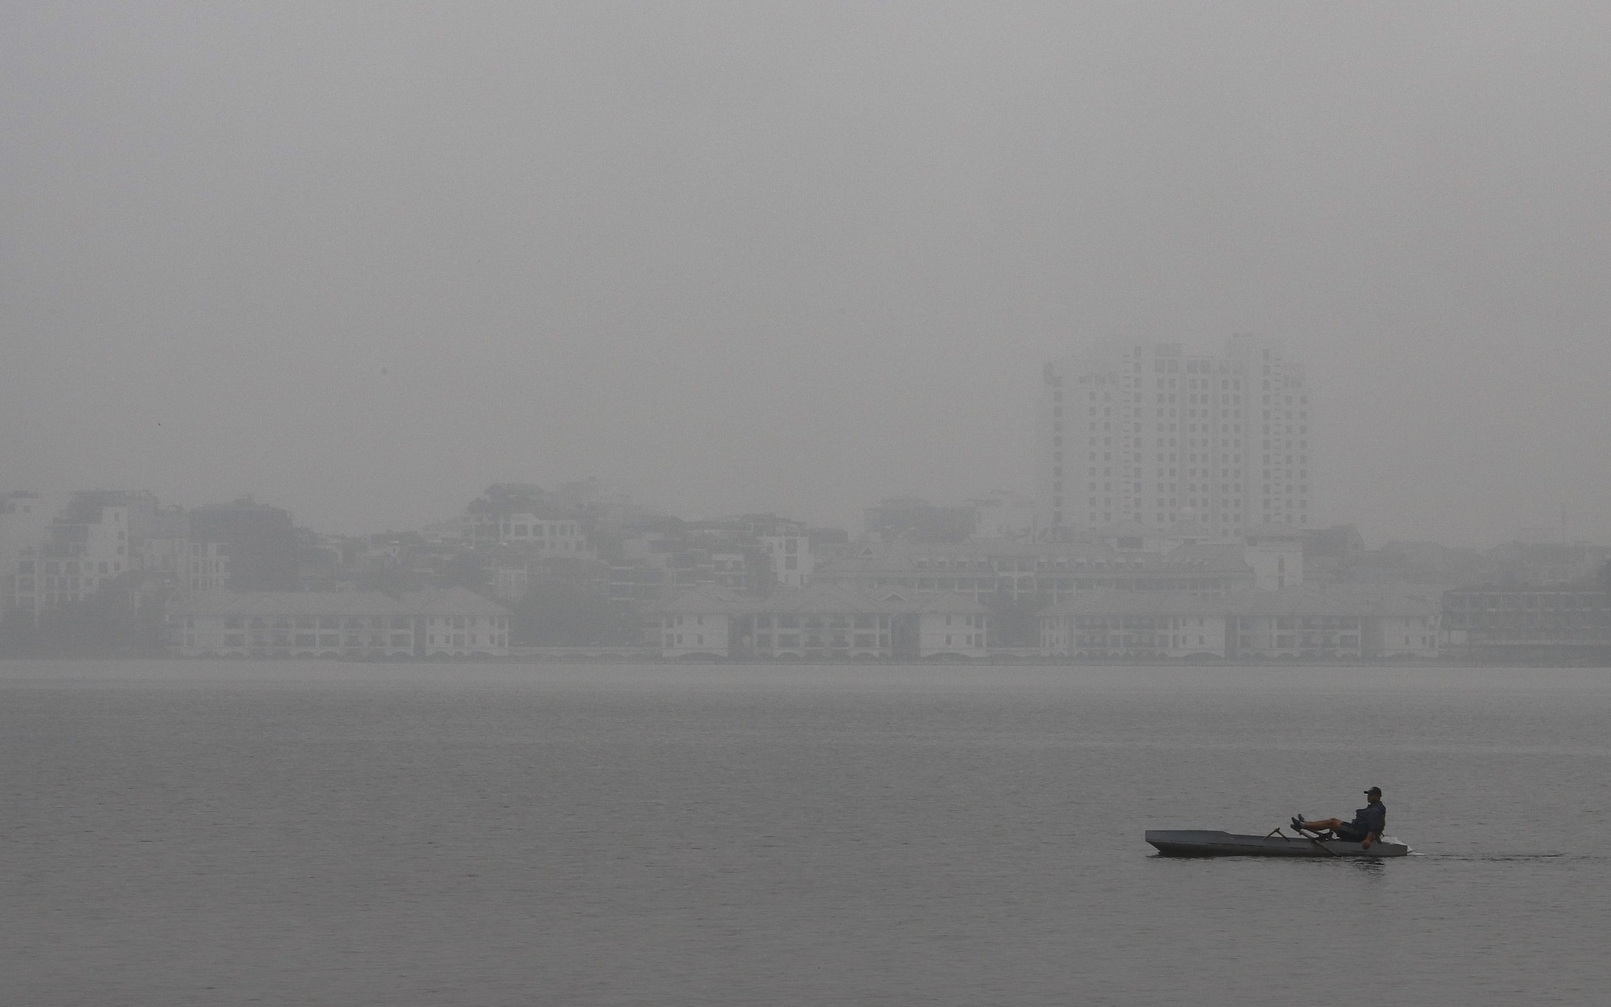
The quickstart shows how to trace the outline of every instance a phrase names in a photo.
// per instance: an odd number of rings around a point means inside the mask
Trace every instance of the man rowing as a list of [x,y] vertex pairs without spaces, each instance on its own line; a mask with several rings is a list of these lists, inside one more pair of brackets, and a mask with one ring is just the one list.
[[1366,849],[1382,837],[1385,830],[1386,808],[1381,799],[1382,793],[1380,788],[1374,786],[1364,792],[1368,800],[1366,807],[1357,810],[1351,823],[1337,818],[1317,820],[1304,820],[1299,817],[1292,818],[1291,825],[1295,830],[1316,832],[1328,829],[1343,841],[1358,842]]

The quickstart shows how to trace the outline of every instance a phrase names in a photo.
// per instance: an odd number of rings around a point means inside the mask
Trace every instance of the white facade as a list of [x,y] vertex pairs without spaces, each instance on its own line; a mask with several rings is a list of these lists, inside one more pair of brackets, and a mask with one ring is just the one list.
[[1302,367],[1285,361],[1277,343],[1235,335],[1222,355],[1187,354],[1175,343],[1103,346],[1081,357],[1046,364],[1037,416],[1037,505],[1041,527],[1093,527],[1127,520],[1160,528],[1187,519],[1227,536],[1245,526],[1279,521],[1302,529],[1311,523],[1311,416]]
[[420,617],[418,631],[421,636],[423,652],[426,657],[502,656],[508,654],[507,617],[483,614],[432,614]]
[[49,530],[53,509],[39,495],[31,492],[19,491],[0,495],[0,578],[6,581],[17,572],[16,563],[24,551],[37,549],[45,544],[50,536]]
[[918,617],[918,656],[925,658],[948,654],[971,658],[983,658],[988,656],[987,615],[964,609],[923,611]]
[[668,658],[695,656],[746,657],[762,660],[874,660],[939,657],[980,658],[988,656],[989,609],[965,597],[950,593],[889,591],[872,594],[821,584],[763,599],[743,596],[712,585],[690,589],[651,607],[661,655]]
[[1293,587],[1274,591],[1249,589],[1218,597],[1106,592],[1048,608],[1041,616],[1041,643],[1046,656],[1074,658],[1186,658],[1208,656],[1237,659],[1368,660],[1437,657],[1439,612],[1437,600],[1415,595]]
[[94,594],[106,582],[132,568],[130,549],[130,508],[126,506],[105,506],[100,508],[97,520],[90,522],[56,523],[51,528],[51,541],[41,546],[22,550],[16,563],[10,604],[35,620],[45,611],[82,600]]
[[1432,615],[1411,614],[1384,616],[1366,629],[1367,646],[1374,653],[1386,658],[1420,658],[1436,656],[1440,640],[1439,617]]
[[426,657],[507,656],[509,641],[509,611],[461,586],[446,590],[403,593],[399,600],[400,606],[415,619],[416,652]]
[[415,654],[414,621],[393,598],[374,592],[241,592],[219,591],[186,599],[178,604],[172,617],[182,656],[251,656],[283,659],[350,656],[403,657]]
[[1255,585],[1258,589],[1271,591],[1301,585],[1303,581],[1303,556],[1301,544],[1297,542],[1280,542],[1270,541],[1247,546],[1244,555],[1249,565],[1254,571]]
[[778,584],[791,587],[799,587],[808,583],[814,568],[813,558],[809,548],[809,538],[803,532],[799,534],[784,534],[759,537],[759,541],[766,549],[771,561],[771,569]]
[[461,588],[456,589],[405,594],[399,599],[377,592],[244,592],[216,591],[181,599],[171,611],[182,656],[247,656],[279,659],[353,657],[371,658],[505,656],[508,652],[508,611]]
[[1062,612],[1043,616],[1041,622],[1041,642],[1045,654],[1053,656],[1070,656],[1078,654],[1112,655],[1143,648],[1151,655],[1176,659],[1206,656],[1224,656],[1227,652],[1226,630],[1228,619],[1225,615],[1162,613],[1139,617],[1128,615],[1104,614],[1097,616],[1079,615]]
[[225,589],[228,585],[229,561],[223,545],[219,543],[192,542],[186,537],[166,536],[149,538],[138,546],[137,555],[143,571],[169,576],[180,589],[190,593],[197,593]]
[[661,617],[661,654],[673,658],[699,654],[726,656],[730,653],[732,614],[724,611],[703,613],[687,613],[667,614]]
[[527,546],[539,556],[558,556],[591,557],[580,523],[573,519],[550,519],[527,513],[502,515],[488,515],[487,520],[496,522],[496,536],[499,544]]

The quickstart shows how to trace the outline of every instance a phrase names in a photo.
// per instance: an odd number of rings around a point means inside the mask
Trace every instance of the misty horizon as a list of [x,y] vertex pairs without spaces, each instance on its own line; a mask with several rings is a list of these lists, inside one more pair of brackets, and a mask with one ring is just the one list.
[[0,194],[1,490],[142,489],[188,507],[254,494],[312,528],[345,534],[410,529],[453,517],[489,483],[604,480],[682,518],[769,511],[819,525],[858,528],[862,508],[892,496],[952,503],[1000,490],[1032,492],[1033,409],[1042,365],[1110,339],[1175,342],[1211,352],[1237,331],[1279,340],[1306,369],[1316,422],[1313,527],[1353,523],[1368,539],[1492,545],[1542,530],[1577,541],[1611,541],[1611,471],[1601,458],[1611,357],[1611,85],[1602,69],[1611,11],[1590,5],[1355,6],[1345,10],[1181,5],[841,6],[710,4],[675,6],[38,7],[15,10],[0,73],[0,122],[11,142]]

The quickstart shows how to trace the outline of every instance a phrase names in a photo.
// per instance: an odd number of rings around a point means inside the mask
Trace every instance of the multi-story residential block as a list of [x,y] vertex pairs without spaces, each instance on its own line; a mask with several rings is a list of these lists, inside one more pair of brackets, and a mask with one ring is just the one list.
[[513,513],[505,515],[476,515],[467,526],[472,529],[468,537],[478,544],[523,547],[536,556],[562,556],[591,558],[593,554],[588,549],[585,536],[578,520],[566,518],[546,518],[530,513]]
[[1079,659],[1225,658],[1230,659],[1355,660],[1437,657],[1439,644],[1439,603],[1432,595],[1402,592],[1322,590],[1306,586],[1273,591],[1249,589],[1214,597],[1171,592],[1093,592],[1050,607],[1041,615],[1042,647],[1046,656]]
[[425,657],[505,656],[508,652],[508,610],[462,587],[443,590],[403,593],[398,602],[415,620],[415,651]]
[[460,535],[473,548],[520,547],[535,557],[559,556],[593,558],[582,523],[557,502],[553,496],[534,484],[494,484],[467,507],[461,519]]
[[43,545],[21,550],[11,582],[10,607],[36,623],[43,612],[85,599],[113,579],[137,567],[134,545],[148,538],[156,511],[156,499],[149,493],[130,491],[83,491],[75,494],[48,528],[49,538]]
[[891,591],[874,594],[820,583],[762,599],[708,586],[681,592],[649,608],[649,617],[663,657],[749,658],[760,660],[860,660],[954,658],[981,658],[988,655],[989,613],[985,607],[959,595],[940,592]]
[[51,506],[36,493],[29,491],[12,491],[0,495],[0,597],[0,604],[8,606],[15,604],[17,564],[24,553],[37,550],[49,541],[52,514]]
[[182,656],[290,658],[370,658],[504,656],[508,653],[508,611],[460,587],[451,590],[407,593],[398,598],[378,592],[349,591],[263,592],[216,591],[182,598],[169,608]]
[[159,582],[177,590],[195,593],[227,588],[229,581],[229,558],[223,543],[195,541],[191,538],[188,514],[178,507],[165,507],[155,513],[148,535],[132,544],[140,571]]
[[787,587],[801,587],[809,582],[814,572],[814,561],[810,548],[809,537],[803,525],[792,529],[778,529],[774,533],[760,536],[759,540],[770,558],[770,567],[775,583]]
[[1266,524],[1243,530],[1243,541],[1247,544],[1243,555],[1255,573],[1255,586],[1263,590],[1278,590],[1302,585],[1304,581],[1304,536],[1301,531],[1282,524]]
[[1228,651],[1227,619],[1220,601],[1186,593],[1139,593],[1105,590],[1052,606],[1041,614],[1041,647],[1048,656],[1075,658],[1149,657],[1170,658],[1224,656]]
[[1037,411],[1036,460],[1038,518],[1043,528],[1092,528],[1124,520],[1161,528],[1186,517],[1226,536],[1247,526],[1279,522],[1304,529],[1310,522],[1313,468],[1310,400],[1301,366],[1286,360],[1278,343],[1238,334],[1221,354],[1188,354],[1177,342],[1100,346],[1083,355],[1046,364]]
[[735,643],[748,621],[752,620],[760,607],[758,600],[718,586],[704,585],[684,590],[648,607],[646,640],[658,645],[662,657],[678,658],[700,655],[726,658],[742,651]]
[[1598,662],[1611,656],[1611,583],[1584,581],[1550,586],[1490,585],[1446,591],[1443,596],[1443,628],[1446,645],[1484,662],[1514,661],[1529,662],[1544,658],[1563,661],[1592,660]]

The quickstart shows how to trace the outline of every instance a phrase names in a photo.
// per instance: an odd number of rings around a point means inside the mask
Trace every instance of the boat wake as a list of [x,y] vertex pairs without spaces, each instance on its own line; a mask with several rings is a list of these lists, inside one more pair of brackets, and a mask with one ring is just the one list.
[[1410,856],[1427,859],[1460,862],[1532,862],[1556,860],[1593,860],[1606,859],[1605,855],[1575,855],[1555,852],[1549,853],[1477,854],[1427,852],[1411,851]]

